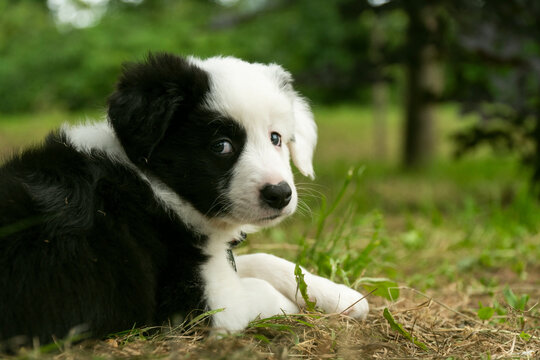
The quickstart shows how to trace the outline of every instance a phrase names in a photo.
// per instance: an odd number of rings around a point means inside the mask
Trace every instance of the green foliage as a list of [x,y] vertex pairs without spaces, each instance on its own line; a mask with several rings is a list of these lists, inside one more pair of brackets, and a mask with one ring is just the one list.
[[398,285],[395,281],[385,278],[374,278],[362,277],[356,281],[361,284],[364,288],[375,295],[380,296],[387,299],[392,301],[396,301],[399,297],[400,292],[399,291]]
[[506,301],[512,308],[518,311],[525,312],[527,303],[530,298],[530,296],[526,294],[520,295],[522,296],[518,298],[514,293],[509,287],[507,287],[503,290],[503,294]]
[[[540,106],[540,94],[540,49],[538,42],[540,27],[536,20],[540,15],[540,6],[538,2],[526,2],[519,0],[502,1],[483,6],[475,2],[462,3],[467,9],[468,16],[456,18],[457,32],[456,55],[449,58],[448,64],[455,76],[452,96],[464,104],[464,111],[479,113],[482,120],[455,135],[458,156],[476,149],[485,143],[500,153],[513,153],[519,156],[526,167],[532,170],[531,178],[540,190]],[[507,22],[509,12],[522,20],[518,22]],[[488,34],[487,29],[497,29]]]
[[[519,297],[507,286],[503,289],[502,294],[506,303],[511,309],[517,313],[517,317],[515,317],[519,324],[520,329],[523,329],[525,325],[525,319],[523,315],[528,310],[526,307],[531,295],[523,294]],[[492,306],[483,306],[481,302],[479,304],[479,308],[477,311],[478,318],[485,321],[492,320],[492,319],[496,313],[497,317],[496,321],[502,323],[506,323],[511,316],[505,307],[498,303],[494,298]],[[523,332],[519,336],[526,341],[530,339],[530,335]]]
[[194,317],[187,322],[183,324],[182,325],[183,330],[186,332],[203,323],[214,315],[224,310],[224,308],[220,308],[218,309],[210,310],[200,314]]
[[309,297],[307,289],[307,285],[304,279],[304,275],[301,268],[298,264],[296,264],[294,273],[298,291],[300,291],[300,293],[305,302],[305,306],[307,311],[311,311],[311,312],[315,310],[316,302],[309,299]]
[[[288,314],[286,315],[278,315],[266,318],[253,320],[248,326],[248,328],[255,329],[268,329],[290,334],[294,344],[299,344],[299,337],[294,325],[313,327],[314,325],[310,323],[305,315],[293,314]],[[270,340],[264,334],[253,334],[254,338],[265,343],[270,343]],[[283,319],[290,323],[282,323]]]
[[503,291],[504,298],[510,307],[511,307],[521,315],[517,318],[519,322],[522,329],[525,325],[525,320],[522,314],[526,311],[526,306],[530,298],[529,294],[524,294],[518,298],[508,286]]
[[522,331],[520,334],[520,338],[525,341],[527,342],[527,341],[531,340],[532,336],[531,335],[527,333]]
[[0,97],[0,112],[26,111],[33,109],[64,108],[71,109],[96,108],[105,106],[105,96],[112,91],[114,83],[123,62],[141,59],[149,51],[165,50],[179,53],[194,52],[202,55],[211,51],[209,47],[198,46],[205,39],[200,36],[193,37],[197,28],[203,25],[208,16],[212,16],[216,7],[204,2],[191,1],[173,2],[158,0],[151,6],[112,6],[97,26],[83,29],[66,28],[58,29],[48,9],[38,2],[18,2],[4,8],[4,12],[0,16],[7,22],[0,21],[0,34],[8,34],[4,41],[0,41]]
[[425,246],[425,237],[417,229],[413,229],[406,232],[401,236],[403,244],[409,249],[412,250],[421,248]]
[[369,66],[370,27],[376,22],[391,39],[386,48],[396,48],[395,41],[400,38],[407,20],[401,15],[376,16],[367,3],[359,3],[353,0],[310,0],[265,2],[239,1],[232,6],[222,6],[216,1],[185,0],[181,1],[145,0],[138,4],[131,4],[118,0],[109,0],[104,16],[94,25],[82,29],[56,22],[52,13],[43,2],[1,0],[0,6],[0,112],[24,112],[37,110],[102,108],[105,104],[104,98],[113,88],[121,63],[141,59],[150,51],[166,51],[203,57],[222,54],[238,56],[252,61],[281,63],[295,74],[296,85],[312,98],[323,100],[369,100],[369,90],[365,85],[374,73],[365,71]]
[[40,346],[35,350],[35,355],[38,356],[41,354],[49,354],[57,352],[58,350],[62,350],[65,347],[69,347],[73,344],[84,340],[92,336],[85,332],[86,333],[70,334],[66,335],[64,338],[55,340],[54,342]]
[[477,314],[478,318],[485,321],[486,320],[490,320],[493,316],[495,313],[495,309],[491,307],[488,306],[484,307],[481,302],[479,304],[480,308],[478,309]]
[[[380,213],[372,213],[373,221],[372,233],[364,247],[358,248],[357,244],[351,244],[362,230],[363,220],[357,213],[357,208],[350,200],[359,194],[359,182],[364,171],[365,167],[349,168],[341,186],[332,202],[328,203],[325,197],[321,198],[320,208],[316,217],[316,229],[313,241],[308,241],[305,236],[300,238],[300,251],[296,261],[316,267],[318,273],[335,281],[362,286],[376,295],[395,300],[399,297],[399,291],[396,282],[386,278],[370,277],[361,277],[370,264],[374,262],[375,253],[384,241],[380,236],[383,229],[383,219]],[[332,228],[328,230],[328,224],[333,222]],[[356,187],[351,191],[350,186]],[[343,210],[343,203],[347,204]],[[341,215],[342,210],[346,213]]]

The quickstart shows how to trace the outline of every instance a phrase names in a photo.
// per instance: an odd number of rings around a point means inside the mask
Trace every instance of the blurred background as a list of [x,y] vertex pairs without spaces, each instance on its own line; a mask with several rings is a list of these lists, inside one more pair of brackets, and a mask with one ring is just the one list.
[[[538,270],[538,205],[535,185],[540,178],[540,2],[532,0],[485,1],[481,0],[44,0],[0,0],[0,153],[2,157],[42,138],[45,133],[65,121],[71,122],[103,117],[107,96],[112,91],[123,62],[142,60],[149,51],[164,51],[197,56],[232,55],[251,61],[281,63],[295,77],[295,87],[311,101],[320,130],[320,142],[315,156],[318,179],[312,184],[300,179],[300,186],[305,195],[300,219],[288,222],[288,230],[270,229],[250,245],[271,248],[268,238],[280,252],[319,246],[321,259],[312,263],[319,271],[335,275],[336,262],[360,261],[354,274],[378,273],[425,289],[473,270],[482,273],[469,281],[491,285],[494,274],[486,275],[484,269],[510,269],[510,273],[523,277]],[[333,253],[337,239],[352,240],[342,245],[349,253]],[[350,258],[355,247],[360,253]]]
[[[96,111],[104,106],[106,97],[112,90],[122,62],[140,60],[150,51],[167,51],[204,57],[219,54],[238,56],[250,61],[280,63],[294,74],[297,88],[317,105],[356,105],[370,113],[356,116],[359,121],[370,120],[369,141],[357,155],[364,157],[397,160],[407,167],[422,166],[432,160],[441,146],[440,127],[464,127],[456,124],[467,112],[476,115],[475,122],[464,131],[454,133],[454,151],[461,153],[485,142],[502,151],[514,151],[535,170],[540,166],[537,157],[540,71],[539,26],[540,5],[534,1],[520,0],[489,2],[478,0],[404,1],[400,0],[47,0],[0,0],[0,113],[6,116],[23,113]],[[452,108],[438,113],[446,104],[453,104]],[[399,124],[391,124],[393,116]]]

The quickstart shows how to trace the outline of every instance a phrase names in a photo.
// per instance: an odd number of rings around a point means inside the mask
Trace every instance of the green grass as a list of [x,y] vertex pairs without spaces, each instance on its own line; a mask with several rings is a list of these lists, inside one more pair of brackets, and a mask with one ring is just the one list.
[[[441,106],[437,112],[437,147],[433,154],[433,162],[424,169],[410,171],[400,168],[400,115],[397,108],[390,108],[387,129],[387,148],[384,157],[378,155],[371,112],[368,108],[349,105],[336,107],[314,107],[320,132],[315,164],[317,179],[313,182],[296,175],[303,201],[297,214],[280,226],[252,235],[238,253],[266,251],[298,262],[309,269],[336,281],[346,283],[364,292],[376,291],[368,297],[373,309],[367,322],[361,323],[352,322],[342,317],[329,317],[318,314],[266,319],[254,323],[245,333],[220,339],[205,339],[201,334],[172,329],[154,338],[141,337],[125,342],[122,334],[108,342],[84,347],[80,350],[61,350],[68,355],[107,358],[132,354],[149,358],[172,355],[183,358],[196,352],[200,358],[215,358],[216,354],[229,358],[280,358],[284,352],[301,357],[331,356],[345,358],[392,357],[450,358],[503,356],[512,357],[540,356],[540,313],[536,305],[540,300],[539,202],[527,189],[528,172],[511,156],[494,156],[486,148],[457,162],[452,156],[451,132],[470,124],[473,118],[461,119],[454,105]],[[48,130],[67,120],[84,119],[84,114],[53,113],[21,116],[0,117],[0,152],[9,153],[9,148],[37,142]],[[97,112],[91,112],[88,117],[96,117]]]
[[52,112],[24,114],[0,114],[0,154],[13,152],[24,147],[39,143],[45,137],[47,133],[65,123],[74,123],[82,121],[86,121],[86,119],[95,119],[101,116],[99,111],[92,111],[76,113],[68,113],[60,111],[50,111]]

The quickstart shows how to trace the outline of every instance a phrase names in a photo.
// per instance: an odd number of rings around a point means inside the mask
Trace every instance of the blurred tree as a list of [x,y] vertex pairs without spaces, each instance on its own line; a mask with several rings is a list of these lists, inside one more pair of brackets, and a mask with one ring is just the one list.
[[183,53],[190,52],[197,47],[209,51],[209,47],[201,43],[205,39],[196,32],[205,26],[207,19],[216,10],[217,4],[192,0],[178,2],[165,0],[145,1],[139,4],[118,0],[109,0],[107,11],[97,24],[84,28],[77,28],[68,24],[57,24],[53,15],[42,2],[27,0],[19,2],[0,0],[0,112],[31,111],[52,107],[76,109],[101,107],[105,105],[104,95],[111,91],[122,62],[142,58],[149,51],[165,50]]
[[440,62],[441,27],[440,6],[436,1],[411,0],[401,2],[409,20],[407,29],[406,54],[405,64],[407,71],[406,109],[404,137],[404,147],[403,156],[404,164],[409,167],[419,166],[429,161],[432,156],[434,148],[434,104],[439,99],[443,86],[443,79]]
[[445,6],[446,0],[434,0],[430,1],[420,0],[372,0],[375,11],[379,14],[403,13],[407,21],[403,31],[405,35],[396,47],[385,53],[384,57],[386,65],[399,64],[404,67],[406,75],[404,94],[405,114],[403,133],[403,164],[407,167],[417,167],[426,164],[431,158],[434,152],[435,141],[434,136],[435,119],[434,110],[435,105],[441,98],[444,87],[444,75],[442,69],[443,58],[445,51],[445,39],[448,35],[446,10]]
[[[455,78],[448,90],[448,98],[455,99],[463,104],[463,111],[480,114],[480,121],[470,128],[457,134],[458,154],[461,155],[483,144],[488,144],[498,151],[509,152],[517,152],[521,156],[523,163],[532,169],[532,179],[538,185],[540,181],[540,24],[540,2],[523,0],[509,0],[502,2],[463,2],[457,8],[454,4],[453,13],[457,23],[456,40],[448,64]],[[466,12],[466,17],[458,15]]]
[[[387,155],[387,136],[388,132],[387,123],[387,111],[389,104],[388,94],[389,88],[387,81],[382,77],[383,71],[377,71],[378,76],[374,80],[372,88],[372,94],[374,130],[373,137],[374,141],[375,155],[379,160],[385,160]],[[372,25],[369,54],[370,60],[375,67],[385,63],[382,52],[386,42],[386,38],[383,27],[380,21],[374,21]],[[377,16],[375,20],[380,20]]]
[[[109,92],[122,60],[141,58],[148,50],[163,50],[202,56],[221,54],[238,56],[254,61],[281,63],[295,74],[298,86],[312,98],[324,101],[340,101],[368,99],[369,87],[364,86],[374,77],[367,51],[371,37],[368,25],[358,16],[371,7],[365,1],[347,0],[298,0],[264,1],[184,0],[180,2],[168,0],[139,1],[113,0],[88,1],[84,0],[49,0],[50,11],[39,1],[27,0],[19,2],[0,0],[3,20],[0,24],[0,34],[5,38],[0,44],[0,95],[5,100],[0,103],[0,111],[29,111],[51,106],[72,109],[104,105],[103,94]],[[90,23],[67,20],[77,16],[77,10],[61,19],[60,8],[68,4],[83,5],[81,11],[98,5],[108,10]],[[391,39],[393,28],[389,26],[388,31]]]

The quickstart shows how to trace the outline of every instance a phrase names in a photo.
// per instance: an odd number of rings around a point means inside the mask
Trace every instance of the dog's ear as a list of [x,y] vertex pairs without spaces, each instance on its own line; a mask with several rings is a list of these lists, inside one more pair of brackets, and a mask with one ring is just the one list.
[[295,122],[295,128],[294,137],[289,143],[289,147],[293,162],[302,174],[311,178],[313,180],[315,176],[312,161],[317,139],[317,127],[314,121],[312,112],[309,105],[306,100],[295,94],[293,102],[293,106]]
[[293,137],[289,143],[289,147],[293,162],[300,172],[304,175],[314,179],[314,174],[312,160],[317,140],[317,127],[314,121],[312,112],[310,107],[306,100],[297,94],[294,90],[292,84],[293,79],[290,73],[277,64],[270,64],[267,68],[271,75],[278,83],[280,88],[288,94],[292,98],[295,126]]
[[172,121],[181,121],[182,115],[190,111],[200,100],[208,90],[209,86],[208,74],[182,57],[164,53],[148,54],[146,61],[139,63],[130,63],[124,64],[122,73],[117,83],[115,92],[108,98],[108,117],[126,153],[132,162],[143,167],[150,159],[153,151],[163,138]]

